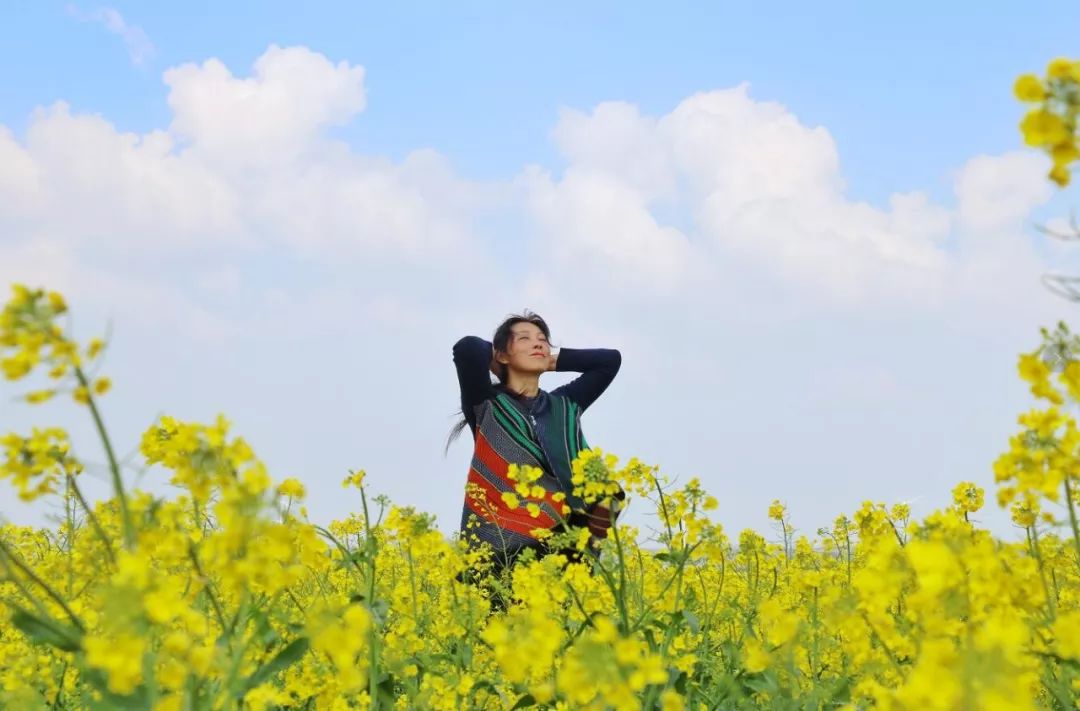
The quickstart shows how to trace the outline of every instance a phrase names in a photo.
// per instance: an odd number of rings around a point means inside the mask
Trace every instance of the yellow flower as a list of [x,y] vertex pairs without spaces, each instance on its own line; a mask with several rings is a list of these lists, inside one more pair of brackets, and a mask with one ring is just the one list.
[[80,404],[88,404],[90,400],[90,394],[88,388],[84,386],[77,386],[73,393],[73,397],[74,401]]
[[1053,631],[1058,654],[1065,658],[1080,661],[1080,611],[1073,610],[1058,617],[1053,626]]
[[143,657],[146,647],[146,641],[141,635],[122,634],[114,637],[106,637],[90,636],[83,641],[87,664],[106,673],[108,690],[115,694],[126,695],[132,693],[142,680]]
[[982,508],[984,501],[984,490],[971,482],[961,482],[955,486],[952,492],[954,504],[961,512],[968,513],[976,512]]
[[350,471],[350,475],[343,480],[342,484],[343,488],[354,487],[358,489],[363,488],[364,480],[366,476],[366,470],[361,469],[354,472]]
[[50,306],[55,314],[60,314],[67,311],[67,306],[63,296],[57,292],[49,292],[47,296],[48,302]]
[[98,356],[104,347],[104,341],[99,338],[93,338],[89,343],[86,350],[87,358],[92,360]]
[[1070,183],[1071,173],[1068,168],[1061,165],[1055,165],[1048,174],[1049,178],[1060,187],[1066,187]]
[[288,497],[299,500],[304,498],[306,494],[304,485],[298,480],[294,478],[290,478],[281,482],[277,488],[277,492],[279,496]]
[[104,377],[97,379],[93,386],[95,395],[103,395],[109,391],[111,387],[111,379]]
[[520,505],[520,501],[517,495],[512,492],[503,492],[501,495],[501,499],[506,506],[511,509],[517,509]]
[[1050,61],[1047,68],[1047,74],[1050,79],[1060,79],[1069,77],[1073,74],[1074,62],[1065,57],[1059,57]]
[[1055,164],[1059,166],[1066,166],[1076,160],[1080,155],[1076,145],[1072,140],[1067,140],[1054,146],[1051,150],[1051,157]]
[[1018,369],[1020,377],[1031,385],[1031,391],[1034,396],[1046,399],[1058,405],[1063,404],[1064,398],[1051,385],[1049,380],[1050,372],[1049,366],[1035,353],[1028,353],[1021,356],[1018,363]]
[[1015,95],[1020,101],[1029,102],[1040,101],[1045,98],[1046,93],[1042,83],[1038,77],[1032,74],[1026,74],[1019,77],[1014,84],[1014,91]]
[[29,393],[25,396],[26,401],[31,404],[38,404],[43,403],[51,399],[55,394],[55,390],[43,390]]
[[758,640],[754,639],[749,639],[744,642],[743,648],[744,658],[743,666],[748,672],[755,673],[763,671],[771,664],[771,657]]
[[778,521],[782,521],[786,513],[786,507],[778,500],[773,500],[773,501],[768,510],[768,518]]
[[1011,511],[1011,520],[1018,525],[1026,528],[1034,525],[1038,512],[1038,508],[1036,503],[1029,501],[1017,501],[1012,504]]
[[660,696],[661,711],[682,711],[685,707],[685,700],[679,693],[672,689],[666,689]]
[[1051,146],[1062,142],[1070,138],[1064,122],[1061,117],[1044,109],[1037,109],[1028,113],[1021,122],[1020,127],[1026,143],[1034,147]]

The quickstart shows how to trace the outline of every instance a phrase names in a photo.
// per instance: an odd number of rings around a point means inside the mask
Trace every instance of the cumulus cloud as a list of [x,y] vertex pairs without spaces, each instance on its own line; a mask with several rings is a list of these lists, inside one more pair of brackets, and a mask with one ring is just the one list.
[[[920,191],[897,193],[882,207],[848,199],[836,143],[824,127],[808,127],[780,103],[753,99],[747,85],[691,95],[663,116],[647,116],[626,102],[605,102],[588,111],[564,109],[551,135],[566,163],[560,171],[531,166],[503,184],[476,184],[458,176],[445,156],[420,148],[399,162],[359,154],[327,132],[354,119],[366,106],[365,69],[304,48],[270,46],[244,76],[215,59],[180,65],[163,72],[173,118],[168,127],[143,134],[121,132],[104,117],[74,113],[64,102],[35,111],[22,141],[0,126],[0,224],[19,241],[44,237],[81,255],[94,250],[129,255],[197,254],[224,248],[249,257],[269,248],[328,263],[433,265],[447,273],[460,264],[483,263],[489,237],[478,234],[477,218],[492,210],[520,214],[525,231],[514,239],[529,259],[522,272],[548,273],[598,291],[615,286],[624,297],[700,293],[732,273],[764,275],[839,304],[874,298],[938,303],[966,257],[977,253],[981,270],[995,257],[976,236],[996,231],[1013,236],[1030,210],[1048,198],[1040,160],[1029,153],[977,157],[956,172],[956,206],[938,205]],[[194,281],[217,293],[237,287],[243,271],[207,278],[205,269]]]
[[958,216],[965,230],[980,234],[1004,232],[1012,236],[1029,216],[1033,208],[1048,201],[1053,189],[1046,179],[1047,159],[1042,155],[1032,152],[1013,151],[999,156],[978,156],[971,158],[957,173],[954,181]]
[[[956,173],[956,205],[937,204],[919,190],[894,193],[883,207],[847,198],[837,145],[826,128],[805,126],[791,111],[777,102],[754,100],[746,85],[692,95],[663,116],[644,116],[632,104],[603,102],[588,113],[564,109],[552,135],[567,164],[559,177],[535,168],[524,173],[530,208],[551,251],[571,273],[582,263],[610,263],[609,274],[633,284],[675,285],[692,290],[748,268],[838,306],[880,299],[938,305],[966,267],[957,244],[994,230],[1003,231],[1020,251],[1032,252],[1022,234],[1021,219],[1049,197],[1042,160],[1028,152],[975,158]],[[1016,256],[1007,251],[993,254],[1003,268]]]
[[163,79],[169,87],[168,103],[173,112],[171,131],[185,140],[208,160],[277,162],[296,158],[298,153],[318,140],[325,127],[344,124],[365,108],[364,68],[343,61],[333,65],[325,56],[303,47],[282,48],[272,45],[254,64],[252,76],[238,79],[220,60],[210,59],[200,65],[186,64],[167,70]]
[[141,135],[121,132],[102,117],[75,113],[63,102],[35,111],[20,150],[23,166],[0,163],[0,184],[22,182],[33,195],[0,192],[0,215],[20,211],[25,230],[67,240],[74,246],[92,246],[96,248],[181,248],[196,242],[235,240],[244,237],[237,188],[192,156],[177,152],[173,137],[161,130]]
[[90,254],[137,255],[158,268],[176,255],[219,254],[226,250],[251,256],[268,249],[283,249],[306,258],[369,264],[372,256],[409,262],[452,262],[473,257],[468,237],[474,213],[484,210],[498,190],[457,178],[446,159],[429,150],[419,149],[398,163],[359,154],[327,136],[327,128],[345,123],[365,108],[364,68],[344,62],[335,63],[305,48],[270,47],[255,63],[250,76],[236,77],[218,60],[179,66],[163,73],[174,118],[168,127],[140,134],[120,131],[104,117],[78,113],[62,102],[35,110],[22,140],[0,125],[0,222],[8,246],[39,239],[62,245],[78,259],[90,259]]
[[[1040,160],[1028,153],[976,157],[954,172],[955,200],[940,204],[918,189],[899,191],[877,206],[848,197],[838,143],[825,127],[808,126],[782,104],[753,98],[746,85],[692,95],[655,117],[624,101],[562,111],[551,136],[564,162],[559,166],[528,166],[502,181],[481,184],[458,175],[447,155],[422,147],[396,161],[360,153],[331,135],[366,109],[365,68],[300,47],[270,47],[246,73],[212,58],[165,71],[172,120],[158,130],[135,134],[61,103],[35,110],[21,137],[0,125],[0,282],[25,281],[64,289],[75,302],[141,328],[163,400],[189,404],[205,372],[214,407],[238,413],[296,473],[356,466],[357,431],[363,431],[364,466],[389,473],[396,498],[437,511],[449,530],[460,501],[460,465],[438,459],[454,401],[449,345],[466,331],[486,336],[507,310],[530,306],[547,316],[564,346],[619,346],[630,356],[589,439],[693,473],[713,472],[714,446],[725,451],[709,485],[730,483],[733,468],[763,479],[780,471],[826,471],[826,483],[863,475],[857,457],[837,458],[825,424],[856,428],[866,457],[888,446],[892,431],[944,441],[947,407],[985,393],[970,364],[992,358],[995,374],[1010,366],[1019,332],[1025,339],[1047,307],[1035,283],[1047,262],[1022,232],[1024,220],[1049,197]],[[900,454],[883,464],[923,495],[941,470]],[[693,432],[628,416],[647,405],[653,412],[685,412]],[[727,490],[727,505],[749,511],[778,492],[741,492]],[[946,368],[973,378],[966,391],[933,380]],[[338,516],[344,503],[315,493],[312,510]],[[958,352],[953,362],[927,361],[929,352]],[[417,471],[440,482],[416,493]],[[176,375],[179,385],[158,382],[156,369]],[[416,407],[436,396],[446,407]],[[956,446],[976,451],[958,430]],[[997,400],[979,412],[1004,410]],[[774,436],[796,446],[775,447]]]

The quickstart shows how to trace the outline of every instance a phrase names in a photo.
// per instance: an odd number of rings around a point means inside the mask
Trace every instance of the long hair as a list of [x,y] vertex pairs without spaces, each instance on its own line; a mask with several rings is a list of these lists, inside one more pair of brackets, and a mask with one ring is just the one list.
[[[496,329],[492,338],[493,353],[508,353],[513,326],[519,323],[532,323],[539,328],[550,343],[550,329],[542,317],[526,309],[522,314],[510,314]],[[459,410],[460,418],[450,430],[444,450],[445,457],[450,446],[468,425],[463,411]],[[508,365],[504,364],[497,364],[497,387],[517,398],[518,394],[507,389],[506,385],[509,375]]]

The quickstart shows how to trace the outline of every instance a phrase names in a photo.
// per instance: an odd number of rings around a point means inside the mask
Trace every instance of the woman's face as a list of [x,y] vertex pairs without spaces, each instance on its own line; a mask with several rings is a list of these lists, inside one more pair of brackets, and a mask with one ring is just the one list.
[[525,373],[541,373],[547,371],[550,353],[550,346],[544,333],[535,323],[522,322],[513,325],[507,353],[497,355],[499,362],[509,365],[510,369]]

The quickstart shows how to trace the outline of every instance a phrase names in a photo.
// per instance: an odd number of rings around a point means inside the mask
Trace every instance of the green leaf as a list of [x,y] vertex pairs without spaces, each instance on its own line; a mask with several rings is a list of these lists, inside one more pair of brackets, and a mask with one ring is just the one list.
[[698,634],[701,628],[699,619],[696,614],[688,610],[683,610],[682,615],[688,627],[693,634]]
[[517,702],[511,707],[511,711],[515,711],[517,709],[521,709],[530,707],[536,705],[536,699],[530,694],[525,694],[517,700]]
[[311,642],[305,637],[300,637],[292,641],[267,662],[253,673],[243,684],[241,696],[251,689],[265,682],[278,673],[284,670],[303,657],[309,648]]
[[374,624],[378,627],[382,627],[386,622],[388,616],[390,605],[389,601],[384,599],[378,599],[368,605],[368,608],[372,616]]
[[390,707],[394,706],[395,694],[396,680],[392,674],[384,674],[376,686],[376,694],[380,702],[380,707]]
[[64,651],[73,652],[80,650],[81,633],[77,630],[54,620],[40,617],[16,606],[12,606],[14,610],[11,620],[15,627],[22,631],[34,644],[41,644],[51,646]]
[[776,696],[780,691],[780,686],[774,674],[771,671],[767,670],[759,674],[745,677],[742,681],[746,687],[756,692],[765,692],[772,696]]
[[471,702],[477,692],[484,690],[488,690],[493,694],[498,696],[499,694],[498,690],[493,683],[487,680],[481,680],[473,685],[468,696],[469,701]]

